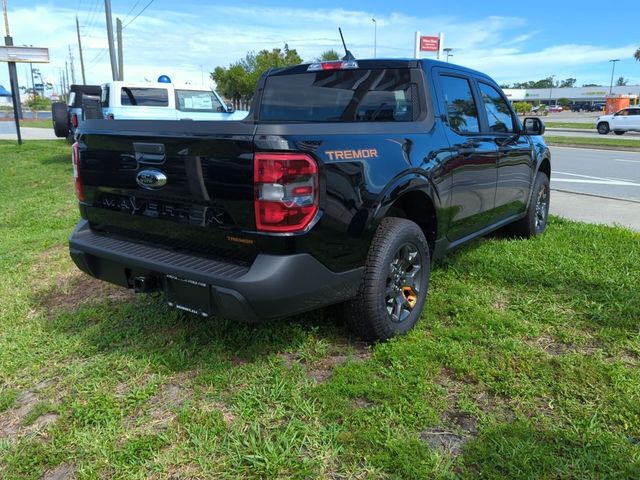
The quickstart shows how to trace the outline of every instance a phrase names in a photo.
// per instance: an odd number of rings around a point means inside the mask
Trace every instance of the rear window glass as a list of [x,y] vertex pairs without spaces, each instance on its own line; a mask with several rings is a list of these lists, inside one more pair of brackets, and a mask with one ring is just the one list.
[[168,93],[167,89],[157,88],[140,88],[122,87],[121,92],[121,105],[126,106],[164,107],[168,107]]
[[260,121],[341,122],[392,122],[411,121],[416,117],[417,87],[411,83],[410,69],[357,69],[353,70],[334,70],[268,77],[266,82],[261,102],[260,113]]
[[219,112],[223,111],[222,104],[211,91],[176,90],[176,108],[181,111],[188,112]]

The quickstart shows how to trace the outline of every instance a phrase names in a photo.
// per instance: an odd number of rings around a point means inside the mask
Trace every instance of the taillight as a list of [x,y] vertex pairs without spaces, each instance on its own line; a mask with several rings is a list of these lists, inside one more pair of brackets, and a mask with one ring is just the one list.
[[75,128],[77,128],[78,124],[78,119],[77,114],[72,114],[71,119],[71,125]]
[[317,164],[311,156],[303,153],[256,153],[254,157],[254,180],[255,198],[254,203],[256,224],[257,230],[269,232],[295,232],[305,229],[313,219],[318,210],[318,171]]
[[78,200],[83,201],[85,200],[85,197],[81,181],[80,166],[80,160],[79,145],[76,141],[72,146],[72,155],[73,173],[75,188],[75,192]]

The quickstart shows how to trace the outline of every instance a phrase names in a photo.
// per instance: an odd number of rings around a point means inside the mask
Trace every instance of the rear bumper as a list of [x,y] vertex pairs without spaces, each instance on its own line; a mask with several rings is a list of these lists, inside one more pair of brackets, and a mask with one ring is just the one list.
[[164,291],[170,304],[188,311],[206,316],[212,314],[240,321],[252,322],[296,314],[343,301],[355,296],[363,273],[363,268],[337,273],[330,270],[309,254],[300,254],[281,256],[260,254],[250,266],[234,264],[165,249],[99,233],[90,229],[87,221],[80,220],[69,240],[70,255],[78,268],[96,278],[132,289],[139,278],[148,279],[154,290]]

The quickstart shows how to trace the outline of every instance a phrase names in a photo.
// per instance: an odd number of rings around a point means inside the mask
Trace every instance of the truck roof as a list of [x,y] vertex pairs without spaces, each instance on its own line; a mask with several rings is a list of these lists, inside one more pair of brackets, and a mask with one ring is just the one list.
[[115,88],[122,87],[145,88],[160,88],[172,90],[178,89],[182,90],[203,91],[211,91],[215,87],[207,85],[187,84],[166,83],[158,82],[140,82],[118,81],[111,81],[103,84],[103,86],[108,85]]
[[[419,68],[420,66],[424,69],[429,69],[437,66],[453,70],[457,70],[462,72],[471,73],[478,76],[489,78],[486,74],[466,67],[451,63],[430,59],[392,58],[394,59],[375,58],[377,59],[356,59],[359,68],[375,69],[376,68]],[[312,63],[325,63],[323,62],[308,62],[299,65],[271,70],[268,75],[273,75],[289,73],[304,73]]]

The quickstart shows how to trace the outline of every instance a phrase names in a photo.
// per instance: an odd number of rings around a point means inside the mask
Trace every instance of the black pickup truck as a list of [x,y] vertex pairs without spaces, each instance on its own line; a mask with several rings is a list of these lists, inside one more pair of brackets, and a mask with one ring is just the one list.
[[218,122],[178,121],[117,121],[89,120],[83,123],[73,147],[74,178],[82,218],[70,238],[70,254],[77,266],[91,276],[142,292],[162,291],[170,305],[203,317],[217,315],[245,322],[276,318],[344,302],[347,320],[357,334],[371,342],[407,332],[419,318],[426,298],[432,260],[476,237],[508,225],[517,236],[530,237],[545,230],[549,204],[550,154],[541,137],[545,128],[539,118],[528,118],[521,124],[497,84],[481,72],[430,60],[351,60],[300,65],[268,72],[259,81],[250,115],[242,121]]

